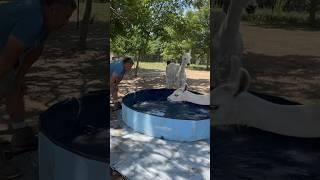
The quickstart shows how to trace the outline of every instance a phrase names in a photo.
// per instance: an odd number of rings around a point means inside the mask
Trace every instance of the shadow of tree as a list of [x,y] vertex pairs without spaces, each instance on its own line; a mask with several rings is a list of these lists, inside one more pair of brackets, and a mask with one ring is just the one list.
[[251,128],[230,126],[228,127],[211,127],[211,134],[212,140],[211,148],[213,155],[211,159],[214,168],[211,168],[211,173],[214,179],[262,179],[280,179],[284,180],[297,179],[316,179],[320,176],[318,169],[320,161],[320,155],[319,151],[320,147],[319,138],[309,139],[283,136]]
[[[261,179],[261,177],[268,179],[314,179],[319,176],[318,168],[320,161],[320,150],[319,138],[310,139],[302,138],[296,138],[278,135],[253,128],[249,128],[240,126],[230,126],[226,127],[211,127],[211,144],[213,156],[211,156],[211,161],[214,165],[211,171],[214,179]],[[250,52],[243,57],[244,66],[249,72],[252,78],[252,83],[249,90],[287,98],[302,103],[319,103],[319,93],[320,87],[319,83],[320,75],[319,71],[320,65],[320,56],[314,56],[289,55],[285,56],[272,56]]]
[[247,23],[249,26],[260,27],[268,29],[283,29],[291,31],[301,30],[302,31],[309,31],[313,32],[314,31],[318,31],[320,30],[320,26],[318,25],[316,25],[313,27],[306,23],[307,24],[299,24],[295,25],[285,24],[278,24],[262,23],[256,24],[258,23]]
[[[133,73],[131,73],[125,76],[119,87],[120,94],[124,95],[130,92],[137,91],[143,89],[164,88],[166,84],[165,76],[165,72],[160,70],[152,69],[140,69],[138,76],[139,77],[135,77]],[[209,91],[210,80],[202,77],[194,77],[190,75],[187,75],[188,77],[187,81],[190,86],[190,90],[196,91],[202,93],[208,93]]]
[[245,55],[243,62],[244,62],[244,66],[249,72],[252,78],[252,82],[250,90],[267,93],[272,95],[286,97],[293,100],[303,103],[315,103],[320,102],[320,94],[318,93],[320,89],[319,81],[320,79],[320,57],[312,56],[301,56],[297,55],[279,56],[271,56],[260,54],[250,53]]
[[[123,161],[123,164],[116,165],[124,171],[127,171],[132,168],[137,168],[139,174],[147,173],[147,171],[155,172],[154,174],[166,177],[168,174],[176,176],[170,176],[171,179],[177,179],[181,178],[186,179],[206,179],[205,175],[210,165],[209,155],[210,153],[210,149],[204,149],[203,146],[200,146],[201,142],[187,143],[180,143],[172,141],[166,141],[159,139],[146,136],[141,134],[135,133],[135,136],[119,137],[113,137],[111,133],[111,141],[119,141],[123,142],[119,144],[111,150],[111,158],[115,158],[114,161],[125,159],[128,161]],[[139,72],[138,77],[135,77],[133,72],[125,76],[119,87],[120,94],[123,96],[131,92],[146,89],[162,88],[165,87],[165,72],[161,70],[151,69],[140,69]],[[194,76],[187,74],[189,78],[188,82],[192,90],[204,93],[209,93],[209,86],[210,82],[209,77]],[[111,127],[117,130],[121,131],[122,127],[118,125],[119,115],[115,112],[111,112]],[[143,136],[146,138],[137,139],[132,137],[138,137]],[[113,175],[112,178],[119,178],[119,175]],[[135,170],[132,170],[131,176],[134,176]],[[185,171],[188,166],[191,172]],[[142,169],[136,166],[144,165]],[[141,139],[148,139],[145,141],[141,141]],[[138,179],[137,174],[134,178]],[[130,154],[126,154],[126,152],[131,152]],[[192,148],[192,155],[190,153]],[[149,159],[153,161],[148,161]]]
[[[25,96],[27,113],[25,118],[32,119],[31,125],[37,126],[37,115],[55,103],[68,97],[75,96],[79,96],[91,90],[106,89],[105,81],[107,69],[107,59],[100,57],[105,57],[107,52],[105,48],[107,44],[106,23],[102,22],[96,22],[89,25],[88,44],[88,49],[84,52],[80,52],[78,48],[79,34],[75,22],[71,22],[60,30],[50,35],[46,43],[44,51],[39,60],[35,63],[26,76],[27,93]],[[6,113],[2,102],[0,105],[0,113],[2,117],[6,114]]]
[[140,176],[147,177],[147,174],[151,174],[150,179],[152,176],[165,177],[169,177],[172,179],[208,179],[208,172],[210,165],[209,155],[210,151],[208,144],[204,145],[201,143],[207,143],[202,141],[185,143],[173,141],[167,141],[143,135],[138,133],[132,132],[132,130],[125,127],[125,135],[119,136],[113,136],[111,132],[111,141],[115,142],[112,146],[111,152],[112,156],[111,165],[122,172],[127,172],[127,176],[130,178],[135,177],[136,180]]

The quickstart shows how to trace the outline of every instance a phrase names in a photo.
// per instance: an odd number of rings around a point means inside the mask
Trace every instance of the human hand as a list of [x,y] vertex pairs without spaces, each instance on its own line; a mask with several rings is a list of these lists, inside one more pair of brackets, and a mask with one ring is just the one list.
[[112,111],[116,111],[122,108],[121,103],[121,102],[117,100],[118,101],[113,101],[113,106],[111,107]]
[[114,105],[116,109],[121,109],[122,107],[121,103],[122,102],[118,101],[114,103],[116,104]]

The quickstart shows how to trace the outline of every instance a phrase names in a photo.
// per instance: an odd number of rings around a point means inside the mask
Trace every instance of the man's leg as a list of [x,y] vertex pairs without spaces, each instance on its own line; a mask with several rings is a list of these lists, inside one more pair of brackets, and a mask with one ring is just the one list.
[[24,99],[23,94],[21,90],[15,90],[9,94],[6,98],[7,112],[9,113],[10,117],[10,124],[13,129],[19,129],[19,124],[21,129],[22,128],[26,126],[24,119],[25,119],[25,110]]
[[31,128],[27,126],[26,122],[25,121],[25,112],[24,97],[22,89],[20,87],[19,89],[15,88],[10,94],[8,94],[6,98],[7,110],[10,116],[10,124],[14,131],[14,134],[11,141],[12,146],[12,150],[16,152],[32,149],[36,148],[37,146],[37,141],[35,137]]
[[[15,179],[20,176],[21,176],[21,172],[8,160],[6,158],[2,152],[0,155],[0,180],[3,179],[9,180],[10,179]],[[3,90],[1,94],[0,92],[0,98],[2,98],[7,97],[2,93],[4,93],[6,84],[5,83],[1,84],[0,82],[0,86],[2,85]],[[6,148],[7,150],[6,144],[0,144],[0,152],[5,151]]]

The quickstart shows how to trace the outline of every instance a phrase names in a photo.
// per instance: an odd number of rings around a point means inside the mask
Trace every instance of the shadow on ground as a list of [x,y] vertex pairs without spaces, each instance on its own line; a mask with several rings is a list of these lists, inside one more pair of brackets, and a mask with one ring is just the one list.
[[[291,31],[297,31],[295,30],[305,31],[309,31],[313,32],[314,31],[318,31],[320,30],[320,26],[319,25],[311,26],[310,25],[306,23],[307,24],[299,24],[295,25],[285,24],[277,24],[263,23],[265,24],[259,23],[260,24],[254,23],[248,23],[249,26],[259,27],[267,29],[283,29]],[[317,22],[318,24],[320,23],[318,22]]]
[[320,77],[320,56],[301,56],[297,55],[277,56],[271,56],[260,54],[250,53],[245,55],[243,62],[245,67],[249,72],[252,78],[251,90],[260,92],[264,92],[273,95],[285,97],[302,103],[320,103],[320,93],[319,95],[320,87],[319,83]]
[[[26,108],[27,112],[26,117],[28,123],[36,129],[38,128],[38,115],[54,104],[61,100],[71,97],[77,97],[89,91],[101,89],[106,89],[105,81],[107,69],[107,56],[106,48],[107,46],[106,23],[102,22],[95,22],[89,26],[89,30],[87,46],[87,51],[80,51],[78,45],[79,33],[74,22],[72,22],[58,32],[51,34],[45,46],[45,49],[41,57],[33,66],[28,73],[26,78],[27,92],[25,96]],[[22,171],[24,175],[23,179],[37,180],[37,152],[32,152],[16,157],[13,161]],[[6,123],[6,115],[5,108],[0,98],[0,124]]]
[[215,167],[211,169],[211,173],[214,179],[220,180],[229,179],[277,179],[286,180],[297,179],[318,179],[319,175],[320,175],[318,169],[320,161],[320,157],[319,148],[320,150],[319,138],[314,138],[308,139],[283,136],[263,131],[253,128],[229,126],[230,127],[216,127],[211,129],[212,146],[213,157],[210,158]]
[[[122,95],[124,95],[130,92],[137,91],[143,89],[165,88],[166,83],[165,76],[165,72],[160,70],[148,69],[140,69],[137,77],[135,77],[133,72],[127,75],[124,79],[119,86],[119,90]],[[200,76],[194,76],[193,73],[198,73],[195,71],[188,71],[187,76],[188,77],[187,81],[190,87],[190,90],[193,90],[202,93],[208,93],[209,91],[209,86],[210,82],[209,77],[200,77],[202,73],[207,74],[205,73],[209,74],[209,72],[201,72]]]

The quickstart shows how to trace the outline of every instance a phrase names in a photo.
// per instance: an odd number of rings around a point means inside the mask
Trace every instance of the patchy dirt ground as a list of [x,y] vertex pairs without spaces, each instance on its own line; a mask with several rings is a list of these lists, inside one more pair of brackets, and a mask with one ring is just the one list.
[[253,79],[251,89],[256,91],[268,93],[274,95],[286,97],[286,98],[308,104],[320,102],[320,50],[320,31],[309,31],[301,29],[284,29],[264,28],[242,24],[241,31],[243,35],[246,51],[246,55],[244,61],[244,65],[248,70]]
[[[244,37],[245,45],[247,51],[244,63],[253,78],[251,89],[261,92],[265,92],[276,95],[282,96],[305,103],[313,103],[320,102],[320,87],[319,83],[320,77],[320,31],[308,31],[292,29],[277,29],[256,27],[243,24],[242,31]],[[106,77],[105,69],[107,65],[104,58],[106,45],[105,24],[96,24],[91,26],[92,32],[90,30],[88,50],[86,53],[82,53],[77,50],[78,33],[75,29],[75,24],[72,24],[52,36],[49,40],[44,53],[40,60],[33,67],[27,77],[27,84],[28,92],[26,96],[27,118],[29,123],[37,128],[39,114],[58,101],[73,96],[79,96],[90,90],[103,89],[106,87],[104,81]],[[164,87],[165,83],[164,72],[153,70],[143,70],[138,78],[135,78],[131,75],[127,76],[121,84],[120,89],[122,95],[127,94],[129,92],[147,88],[157,88]],[[209,89],[209,72],[201,71],[186,71],[191,89],[204,93],[208,93]],[[0,125],[2,126],[5,121],[5,113],[3,103],[0,99]]]
[[[165,73],[164,71],[156,70],[144,70],[146,69],[139,71],[138,77],[134,77],[133,73],[127,75],[121,83],[119,87],[120,95],[122,96],[130,92],[136,91],[142,89],[163,88],[164,88],[166,83],[165,80]],[[190,70],[186,70],[188,84],[192,90],[202,93],[209,93],[210,83],[210,72],[208,71],[200,71]]]
[[[78,32],[75,28],[75,24],[71,24],[58,32],[50,36],[46,45],[42,56],[34,65],[26,76],[27,93],[25,99],[28,120],[36,121],[39,113],[45,110],[53,104],[68,97],[78,96],[88,91],[105,88],[105,83],[107,62],[105,58],[102,58],[107,54],[105,49],[107,40],[104,30],[105,26],[103,23],[99,24],[92,24],[90,28],[91,30],[88,39],[88,49],[85,53],[78,50]],[[0,115],[5,114],[4,110],[3,101],[1,101]],[[0,116],[0,117],[0,123],[5,120]]]
[[[158,70],[146,70],[144,69],[139,71],[138,77],[134,77],[133,73],[126,75],[124,79],[119,86],[120,96],[123,96],[131,92],[137,91],[142,89],[163,88],[165,87],[165,72]],[[210,71],[202,71],[186,70],[186,72],[190,89],[202,93],[209,93],[210,83]],[[117,117],[117,112],[111,112],[111,127],[116,129],[121,128],[116,124],[119,124]],[[124,178],[119,173],[114,171],[112,174],[112,180],[123,180]]]
[[[96,22],[90,25],[88,40],[88,49],[85,53],[78,50],[78,32],[75,23],[72,23],[62,29],[58,32],[50,36],[45,47],[45,50],[39,61],[32,67],[26,78],[27,92],[25,99],[27,114],[26,118],[28,123],[32,125],[36,130],[38,127],[38,115],[52,105],[61,100],[71,97],[77,97],[89,91],[106,88],[105,83],[107,63],[105,58],[106,54],[106,49],[107,37],[105,33],[106,24],[102,22]],[[24,174],[23,180],[36,180],[37,169],[24,168],[27,167],[34,167],[34,159],[27,154],[17,157],[18,160],[13,160],[15,164],[23,170]],[[4,124],[7,118],[2,99],[0,99],[0,131],[8,127]],[[0,136],[0,141],[4,138],[11,138],[7,136]],[[33,158],[37,157],[37,153],[33,153]]]

